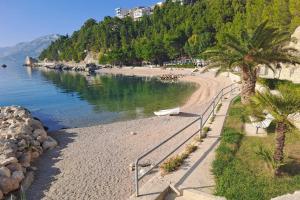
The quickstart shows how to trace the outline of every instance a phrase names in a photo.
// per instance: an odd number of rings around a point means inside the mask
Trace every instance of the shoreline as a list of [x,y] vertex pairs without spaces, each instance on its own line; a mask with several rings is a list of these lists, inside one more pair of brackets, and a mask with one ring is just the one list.
[[[202,112],[205,107],[216,93],[222,88],[231,83],[229,79],[221,76],[216,79],[212,73],[201,74],[198,72],[191,75],[193,69],[178,69],[168,70],[152,68],[135,68],[125,67],[120,69],[118,68],[97,70],[97,73],[120,74],[126,75],[147,76],[156,76],[167,73],[180,74],[187,73],[184,77],[179,79],[179,81],[187,81],[196,83],[201,86],[188,98],[186,102],[181,108],[182,115],[174,116],[153,117],[114,122],[112,123],[80,128],[64,129],[51,134],[59,143],[59,147],[43,156],[36,164],[38,168],[36,180],[26,194],[33,200],[38,199],[84,199],[88,197],[91,199],[128,199],[133,191],[133,174],[129,169],[129,164],[132,163],[137,156],[173,133],[197,117],[197,113]],[[195,126],[190,129],[183,135],[173,141],[161,150],[150,157],[149,160],[162,156],[163,152],[168,151],[171,146],[183,140],[186,134],[199,128]],[[133,131],[136,135],[132,135]]]

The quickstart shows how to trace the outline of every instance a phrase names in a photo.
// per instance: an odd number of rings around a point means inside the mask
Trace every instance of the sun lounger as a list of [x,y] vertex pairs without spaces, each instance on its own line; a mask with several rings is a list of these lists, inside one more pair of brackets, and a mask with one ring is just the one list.
[[255,117],[249,116],[249,118],[253,126],[256,127],[257,131],[256,129],[256,133],[258,133],[259,128],[263,128],[264,129],[269,127],[271,123],[274,119],[274,118],[271,114],[267,114],[265,118],[265,120],[258,122],[257,123],[257,119]]

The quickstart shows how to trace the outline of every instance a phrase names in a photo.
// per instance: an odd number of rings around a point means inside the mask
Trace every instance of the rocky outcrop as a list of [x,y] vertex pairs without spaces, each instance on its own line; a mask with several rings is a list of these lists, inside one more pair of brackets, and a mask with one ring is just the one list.
[[89,64],[98,64],[98,57],[99,57],[98,53],[92,52],[88,52],[84,60],[84,63]]
[[33,118],[29,111],[24,108],[15,106],[9,107],[0,107],[0,200],[1,198],[1,194],[7,195],[11,192],[19,189],[24,184],[28,184],[28,177],[33,175],[31,163],[41,155],[45,150],[54,148],[57,144],[57,143],[54,139],[47,135],[42,123],[38,120]]
[[32,66],[38,62],[37,60],[31,57],[27,56],[25,59],[24,66]]
[[68,71],[72,71],[89,72],[93,72],[101,68],[102,67],[93,63],[86,64],[78,63],[70,63],[72,62],[66,63],[56,63],[44,62],[42,63],[38,63],[33,66],[38,67],[44,67],[48,69],[59,70]]

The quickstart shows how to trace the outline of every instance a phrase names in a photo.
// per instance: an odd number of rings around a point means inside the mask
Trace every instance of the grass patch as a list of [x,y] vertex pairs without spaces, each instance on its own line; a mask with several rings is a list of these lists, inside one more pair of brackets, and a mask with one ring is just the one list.
[[221,139],[221,143],[216,152],[216,158],[213,164],[213,170],[216,180],[216,195],[224,196],[229,200],[270,200],[271,198],[295,191],[300,189],[300,134],[296,132],[287,134],[285,153],[286,156],[285,163],[281,168],[284,173],[282,177],[278,178],[273,176],[272,170],[270,170],[270,163],[265,162],[261,157],[262,156],[259,152],[260,145],[269,150],[273,153],[275,142],[275,134],[270,134],[264,138],[243,136],[243,124],[246,120],[247,122],[246,115],[239,98],[232,103],[229,111],[229,115],[226,120],[223,134]]

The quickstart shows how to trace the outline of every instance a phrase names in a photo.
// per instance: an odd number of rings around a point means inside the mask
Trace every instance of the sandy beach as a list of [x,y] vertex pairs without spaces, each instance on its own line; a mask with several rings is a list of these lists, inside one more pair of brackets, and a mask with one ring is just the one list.
[[[198,72],[192,74],[192,69],[182,69],[166,70],[154,68],[126,68],[101,69],[98,73],[103,73],[146,76],[154,76],[171,73],[186,75],[179,81],[187,81],[199,84],[199,87],[181,108],[182,114],[178,116],[153,117],[113,123],[89,127],[62,130],[55,133],[50,133],[59,143],[59,147],[51,151],[45,153],[35,164],[38,168],[34,182],[27,192],[28,199],[32,200],[45,199],[49,200],[80,199],[120,200],[127,199],[133,192],[133,174],[129,169],[129,165],[134,161],[137,156],[186,125],[189,122],[193,121],[197,115],[202,112],[213,97],[220,89],[230,84],[230,80],[224,76],[214,77],[213,73],[208,73],[202,74]],[[199,127],[194,126],[156,152],[147,159],[151,161],[156,157],[162,156],[171,146],[181,141]],[[132,136],[132,132],[138,133]]]

